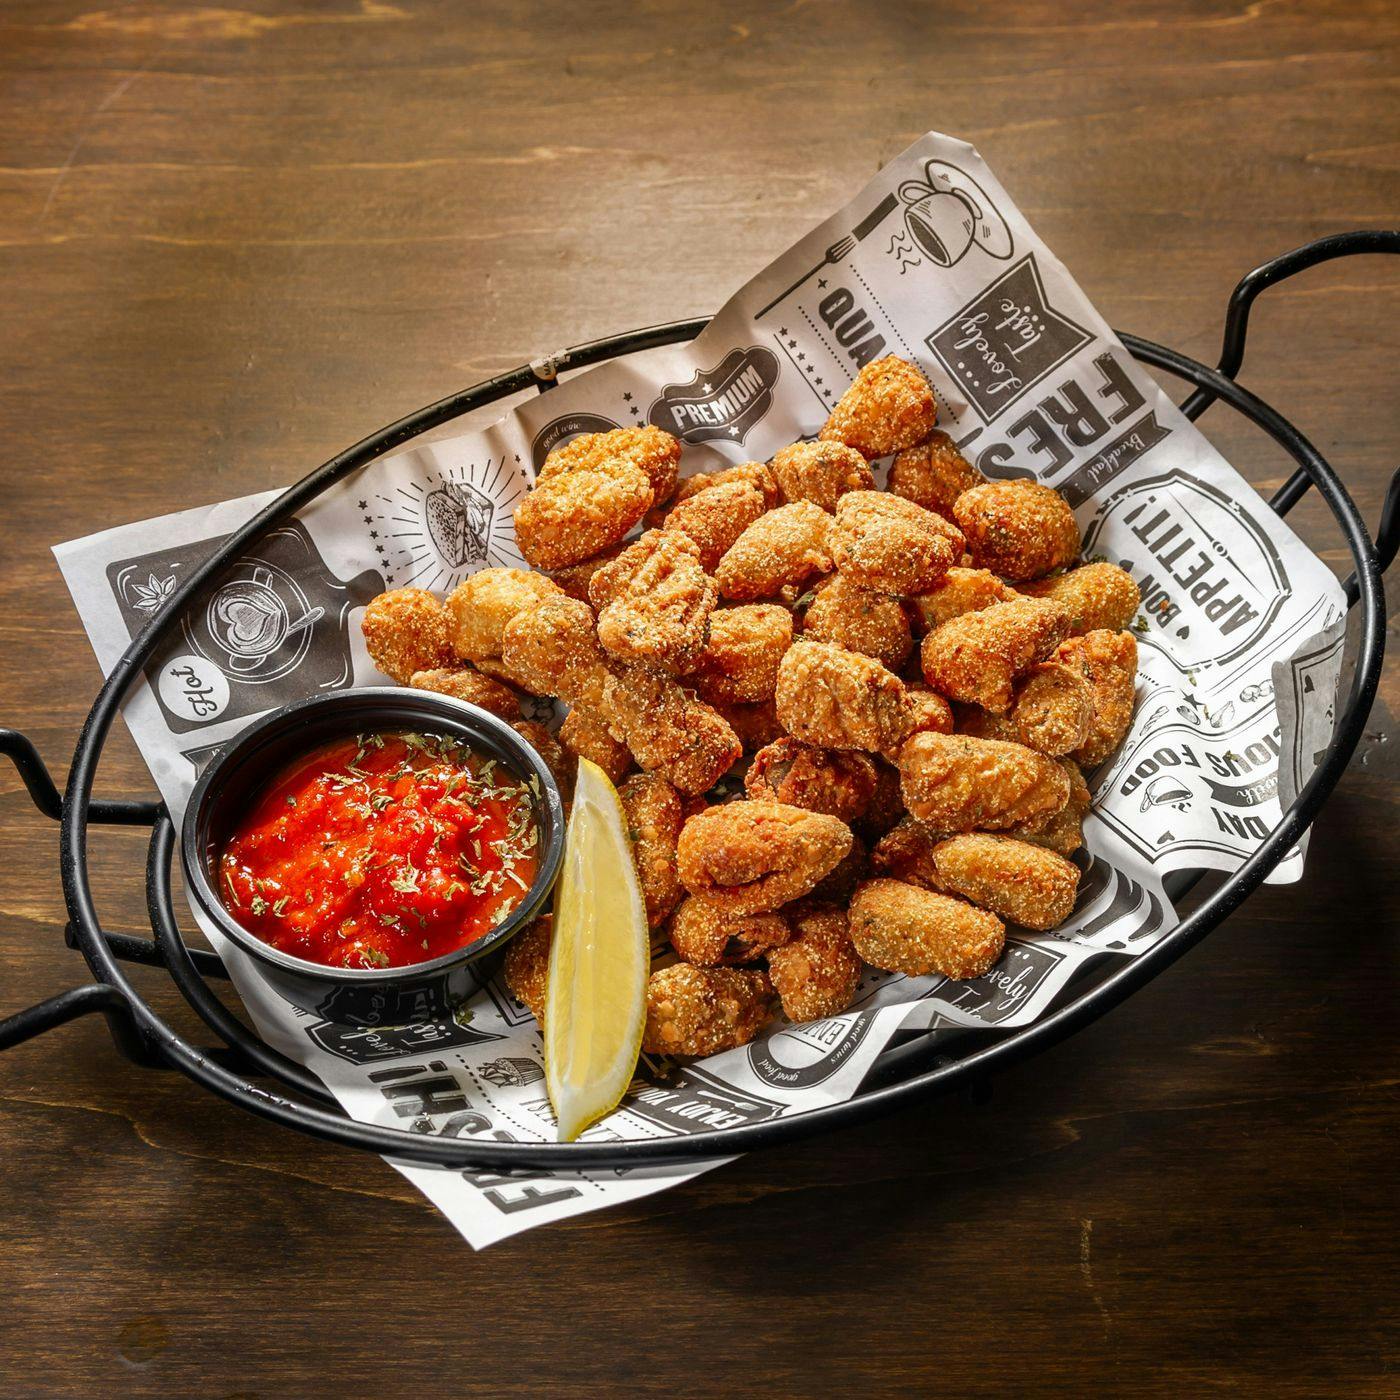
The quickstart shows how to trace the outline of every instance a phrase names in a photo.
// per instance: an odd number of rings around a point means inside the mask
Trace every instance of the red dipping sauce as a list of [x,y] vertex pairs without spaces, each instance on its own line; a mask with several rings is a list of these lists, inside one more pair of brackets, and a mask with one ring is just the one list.
[[384,968],[428,961],[470,944],[506,919],[533,883],[541,852],[532,788],[499,762],[449,735],[394,732],[360,735],[324,745],[286,768],[265,787],[230,832],[218,862],[218,890],[232,918],[262,941],[289,954],[331,967]]

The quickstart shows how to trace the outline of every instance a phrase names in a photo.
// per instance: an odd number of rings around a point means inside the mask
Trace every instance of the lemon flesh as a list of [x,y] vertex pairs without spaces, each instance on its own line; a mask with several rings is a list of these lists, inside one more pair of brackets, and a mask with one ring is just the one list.
[[559,1141],[574,1141],[588,1126],[616,1108],[632,1079],[639,1057],[645,1021],[645,996],[650,957],[646,913],[633,862],[626,819],[614,785],[597,765],[581,757],[566,838],[564,861],[556,892],[544,1022],[546,1084],[557,1119]]

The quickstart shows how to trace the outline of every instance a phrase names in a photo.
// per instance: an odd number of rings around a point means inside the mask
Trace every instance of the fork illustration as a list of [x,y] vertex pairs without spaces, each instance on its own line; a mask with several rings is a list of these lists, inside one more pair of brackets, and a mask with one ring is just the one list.
[[776,297],[754,316],[754,320],[760,319],[778,304],[800,288],[804,283],[827,266],[838,263],[848,256],[858,242],[864,239],[899,204],[894,194],[890,194],[849,233],[842,236],[829,246],[822,261],[801,277],[790,287]]

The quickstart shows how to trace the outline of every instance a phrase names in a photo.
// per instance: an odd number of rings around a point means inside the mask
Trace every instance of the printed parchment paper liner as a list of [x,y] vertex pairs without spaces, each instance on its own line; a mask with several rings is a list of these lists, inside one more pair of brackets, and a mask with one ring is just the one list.
[[[892,162],[851,202],[743,287],[693,343],[646,352],[584,372],[483,430],[395,453],[331,490],[238,562],[159,651],[123,713],[176,821],[207,757],[258,713],[321,690],[382,681],[368,661],[357,624],[365,602],[381,589],[412,584],[444,591],[481,566],[519,566],[510,513],[550,449],[574,433],[650,421],[684,440],[686,472],[762,457],[816,430],[862,364],[889,352],[917,361],[936,388],[942,425],[989,476],[1033,475],[1067,494],[1084,530],[1086,555],[1119,562],[1141,585],[1139,700],[1123,749],[1095,774],[1081,900],[1069,924],[1049,936],[1014,930],[1005,957],[989,975],[967,983],[870,973],[849,1013],[817,1024],[777,1027],[754,1044],[636,1084],[619,1110],[589,1132],[589,1140],[671,1136],[772,1119],[848,1098],[900,1029],[1011,1029],[1037,1019],[1085,965],[1145,952],[1176,923],[1163,875],[1239,865],[1274,825],[1330,737],[1341,651],[1343,596],[1335,578],[1134,363],[971,146],[930,133]],[[532,1017],[495,984],[446,1024],[350,1025],[288,1006],[238,950],[206,926],[261,1034],[322,1078],[349,1114],[364,1121],[460,1136],[553,1140],[539,1037]],[[198,561],[277,493],[267,493],[116,528],[54,550],[104,671]],[[650,1194],[718,1164],[663,1169],[502,1176],[398,1165],[477,1248],[551,1220]],[[1301,875],[1301,848],[1278,866],[1276,882]]]

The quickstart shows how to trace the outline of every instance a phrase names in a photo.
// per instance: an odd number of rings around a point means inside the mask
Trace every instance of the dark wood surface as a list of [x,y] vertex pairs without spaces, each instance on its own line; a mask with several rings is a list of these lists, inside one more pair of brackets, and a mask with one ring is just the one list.
[[[399,412],[563,343],[709,309],[930,126],[973,140],[1112,323],[1212,359],[1232,282],[1260,259],[1331,230],[1389,225],[1400,212],[1400,12],[1384,0],[958,5],[779,3],[478,6],[439,0],[230,0],[222,6],[10,0],[0,10],[0,521],[0,723],[28,730],[61,775],[98,674],[47,547],[104,526],[283,483]],[[649,1201],[530,1234],[478,1255],[381,1163],[293,1136],[116,1057],[99,1021],[83,1021],[0,1058],[0,1392],[16,1395],[621,1394],[1297,1393],[1397,1394],[1400,1254],[1396,761],[1392,673],[1355,763],[1322,818],[1302,884],[1262,891],[1199,949],[1101,1024],[999,1081],[991,1105],[946,1101],[827,1139],[744,1160]],[[1288,411],[1338,465],[1373,520],[1400,443],[1395,384],[1400,267],[1372,258],[1314,271],[1260,304],[1244,379]],[[63,940],[55,834],[0,765],[0,1013],[81,979]],[[139,834],[97,837],[97,892],[110,927],[140,931]],[[1255,483],[1276,485],[1285,467],[1261,437],[1216,410],[1204,426]],[[124,734],[103,769],[108,794],[149,790]],[[1296,513],[1306,537],[1338,564],[1337,540],[1315,502]],[[147,974],[153,1002],[190,1026],[173,993]]]

